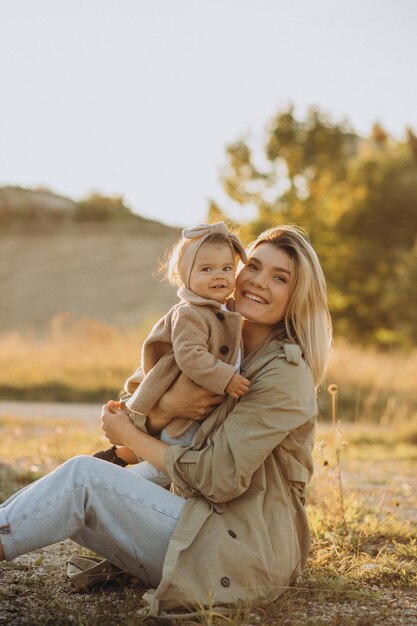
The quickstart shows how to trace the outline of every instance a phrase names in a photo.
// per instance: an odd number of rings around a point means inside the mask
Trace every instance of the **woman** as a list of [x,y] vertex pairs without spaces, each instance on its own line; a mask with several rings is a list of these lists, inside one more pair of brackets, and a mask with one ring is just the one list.
[[[119,467],[88,457],[75,457],[0,506],[0,558],[10,558],[69,537],[158,589],[148,597],[151,615],[184,607],[230,605],[240,601],[270,601],[276,599],[304,569],[309,547],[308,521],[304,507],[306,485],[314,470],[311,455],[317,410],[315,392],[324,375],[329,351],[331,330],[323,273],[314,250],[297,228],[282,225],[264,233],[248,248],[249,263],[238,274],[235,297],[236,309],[243,317],[244,358],[241,373],[251,381],[251,387],[238,403],[229,397],[210,414],[211,407],[222,400],[180,378],[143,422],[143,433],[133,425],[127,415],[103,406],[102,427],[110,443],[124,445],[171,476],[177,492],[173,494]],[[196,434],[192,447],[170,446],[149,435],[157,433],[176,415],[198,419],[210,412]]]

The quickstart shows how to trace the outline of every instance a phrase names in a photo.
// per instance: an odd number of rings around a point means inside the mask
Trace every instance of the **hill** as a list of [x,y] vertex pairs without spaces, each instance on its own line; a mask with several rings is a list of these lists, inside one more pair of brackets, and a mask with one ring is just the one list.
[[[153,277],[157,259],[177,238],[178,230],[135,215],[126,208],[121,219],[109,219],[94,221],[76,220],[79,203],[44,191],[21,190],[16,193],[16,188],[0,189],[0,214],[6,205],[8,218],[0,222],[0,332],[29,326],[40,330],[56,315],[65,313],[97,319],[120,326],[136,325],[145,318],[165,312],[175,301],[175,290]],[[11,218],[20,211],[18,219]]]
[[159,224],[135,214],[124,202],[123,196],[106,196],[95,192],[78,202],[44,188],[31,189],[14,186],[0,187],[0,229],[4,230],[30,226],[31,229],[62,226],[72,223],[101,222],[119,222],[124,221]]
[[47,218],[63,218],[67,220],[72,220],[75,214],[77,203],[70,199],[54,193],[49,190],[41,188],[35,189],[28,189],[19,187],[7,186],[0,189],[0,223],[3,227],[8,224],[24,221],[28,221],[32,222],[39,221],[43,221]]

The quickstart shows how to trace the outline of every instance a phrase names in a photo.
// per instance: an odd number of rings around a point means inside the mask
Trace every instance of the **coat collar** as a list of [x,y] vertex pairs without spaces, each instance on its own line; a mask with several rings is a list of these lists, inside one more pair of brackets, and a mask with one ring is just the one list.
[[277,355],[282,355],[290,364],[298,365],[302,358],[302,352],[300,347],[298,344],[287,341],[283,341],[272,332],[257,348],[247,355],[246,355],[241,364],[242,370],[246,372],[250,368],[251,370],[253,365],[259,369],[264,366],[267,361],[275,359]]
[[191,290],[184,287],[182,287],[177,291],[177,295],[181,300],[194,305],[205,306],[209,306],[221,310],[221,304],[213,300],[206,299],[198,295]]

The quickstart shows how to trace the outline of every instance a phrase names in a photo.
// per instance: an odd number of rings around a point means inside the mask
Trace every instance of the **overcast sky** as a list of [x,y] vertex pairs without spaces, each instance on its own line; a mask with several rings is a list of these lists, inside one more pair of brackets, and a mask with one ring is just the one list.
[[204,221],[209,197],[228,207],[219,182],[219,173],[225,162],[225,146],[243,135],[261,145],[266,126],[275,113],[292,101],[301,115],[309,105],[317,104],[337,121],[347,118],[359,133],[367,133],[376,120],[397,137],[403,137],[406,124],[417,130],[417,2],[413,0],[143,0],[0,0],[0,185],[43,186],[77,199],[95,190],[107,194],[122,194],[129,206],[142,215],[173,224],[185,225]]

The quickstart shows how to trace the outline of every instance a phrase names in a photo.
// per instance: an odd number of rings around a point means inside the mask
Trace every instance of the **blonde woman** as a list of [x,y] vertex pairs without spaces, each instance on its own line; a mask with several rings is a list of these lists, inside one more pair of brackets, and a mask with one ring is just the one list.
[[171,477],[177,493],[172,493],[124,469],[90,457],[76,457],[0,506],[0,557],[9,559],[68,537],[93,550],[156,589],[146,596],[151,616],[186,607],[232,605],[238,602],[274,601],[304,570],[310,542],[308,521],[304,506],[306,488],[314,468],[311,456],[317,411],[316,390],[324,378],[330,345],[331,329],[324,278],[317,256],[302,231],[290,226],[280,226],[261,234],[248,250],[249,261],[236,278],[235,309],[242,315],[244,355],[241,373],[252,382],[248,391],[238,402],[230,396],[203,422],[190,446],[170,446],[150,435],[159,431],[176,415],[200,420],[219,399],[181,376],[150,413],[144,431],[138,430],[121,410],[115,415],[105,404],[102,414],[102,427],[110,443],[127,446]]

